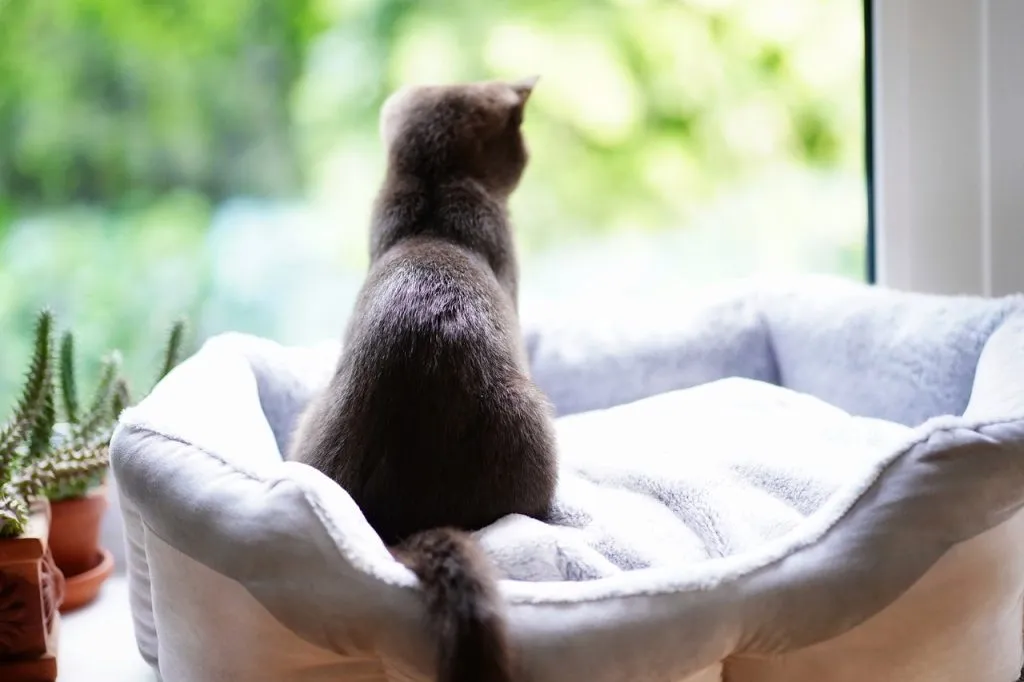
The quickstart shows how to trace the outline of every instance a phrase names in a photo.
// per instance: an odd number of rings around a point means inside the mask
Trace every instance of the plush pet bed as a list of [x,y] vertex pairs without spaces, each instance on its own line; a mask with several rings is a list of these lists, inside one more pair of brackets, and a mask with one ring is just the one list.
[[[1024,580],[1024,303],[1020,297],[990,300],[909,295],[818,277],[789,281],[755,281],[683,304],[663,302],[650,311],[610,312],[608,320],[547,320],[526,326],[535,378],[557,406],[561,470],[557,506],[550,523],[509,516],[477,534],[501,572],[511,634],[525,679],[534,682],[864,682],[1012,682],[1021,672]],[[112,467],[122,495],[133,612],[139,649],[166,682],[249,681],[426,680],[432,652],[413,575],[392,558],[346,493],[316,470],[280,459],[300,409],[330,373],[338,347],[288,348],[254,337],[231,334],[213,338],[122,418],[112,442]]]

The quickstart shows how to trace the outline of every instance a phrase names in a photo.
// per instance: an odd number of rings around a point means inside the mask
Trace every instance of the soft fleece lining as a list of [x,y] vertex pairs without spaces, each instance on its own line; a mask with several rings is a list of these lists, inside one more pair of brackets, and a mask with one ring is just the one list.
[[[730,380],[559,423],[567,444],[558,519],[569,526],[549,527],[524,519],[507,519],[481,533],[483,543],[511,576],[534,579],[571,578],[573,582],[503,582],[512,631],[528,665],[551,671],[555,660],[579,660],[599,680],[602,661],[623,670],[654,660],[675,676],[695,672],[730,653],[779,653],[837,636],[885,607],[923,575],[949,548],[1009,518],[1024,504],[1024,411],[970,393],[970,371],[949,364],[975,365],[987,336],[1019,302],[921,298],[840,285],[834,313],[879,311],[877,324],[834,325],[841,338],[803,332],[796,310],[814,310],[792,291],[759,289],[726,307],[744,312],[733,328],[750,343],[716,344],[715,335],[689,335],[674,350],[662,339],[659,352],[641,351],[645,376],[660,351],[672,358],[649,394],[717,378],[685,369],[686,360],[714,357],[722,376],[776,373],[812,387],[819,373],[794,367],[793,345],[800,338],[834,355],[819,366],[846,368],[847,393],[821,382],[851,412],[906,422],[922,409],[973,405],[968,418],[940,417],[913,429],[851,417],[810,397],[749,381]],[[425,649],[414,578],[392,560],[347,495],[319,473],[278,458],[296,412],[330,367],[333,349],[288,350],[262,340],[233,335],[216,339],[168,377],[146,401],[124,415],[113,445],[113,468],[130,513],[137,511],[143,530],[242,585],[287,627],[319,647],[408,658]],[[568,395],[566,376],[580,376],[586,360],[551,362],[564,347],[557,333],[532,345],[538,381],[553,394]],[[705,407],[725,421],[730,409],[737,434],[756,425],[763,449],[728,447],[728,430],[709,428],[697,443],[686,438],[705,424],[669,416]],[[598,354],[597,382],[611,388],[633,360],[620,350]],[[1005,377],[1010,367],[1024,386],[1017,345],[986,359]],[[846,471],[815,468],[811,452],[829,442]],[[938,376],[951,383],[943,391],[915,395],[910,407],[899,402],[914,385],[929,388]],[[634,533],[606,512],[619,503],[618,515],[672,539]],[[612,390],[588,392],[583,381],[575,403],[616,400]],[[133,576],[146,573],[144,545],[128,554]],[[872,379],[886,385],[869,406],[860,385]],[[625,381],[622,388],[630,399],[643,397],[645,381]],[[695,446],[720,456],[684,467]],[[675,455],[676,468],[663,458],[636,456],[659,448]],[[632,427],[638,442],[631,452],[621,441]],[[1004,337],[1023,338],[1018,323],[1006,326]],[[729,372],[728,347],[738,353],[737,372]],[[140,647],[155,660],[154,643],[140,636]],[[144,588],[135,614],[146,622]],[[854,355],[887,349],[872,362]],[[943,322],[930,328],[928,312]],[[967,388],[951,385],[967,375]],[[760,360],[746,357],[759,346]]]

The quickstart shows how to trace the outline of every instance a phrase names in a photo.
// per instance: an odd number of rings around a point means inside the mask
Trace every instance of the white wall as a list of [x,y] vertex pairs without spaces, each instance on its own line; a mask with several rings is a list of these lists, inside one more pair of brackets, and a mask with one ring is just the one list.
[[1024,290],[1024,0],[875,0],[873,8],[875,107],[876,272],[879,283],[898,288],[935,292],[997,295]]

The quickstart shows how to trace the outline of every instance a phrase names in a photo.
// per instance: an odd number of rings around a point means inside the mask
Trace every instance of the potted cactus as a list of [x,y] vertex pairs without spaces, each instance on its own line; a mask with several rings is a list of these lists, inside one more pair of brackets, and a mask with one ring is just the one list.
[[41,488],[51,483],[59,467],[42,465],[39,459],[32,460],[28,447],[38,415],[47,409],[47,381],[52,369],[48,349],[39,342],[49,338],[52,316],[44,314],[39,317],[36,333],[37,343],[23,389],[10,417],[0,428],[0,679],[52,681],[57,677],[56,636],[64,590],[63,575],[53,562],[48,542],[50,511],[49,501],[37,493]]
[[[102,519],[108,503],[106,481],[109,458],[109,440],[120,412],[133,402],[127,380],[121,373],[121,357],[115,350],[103,359],[99,379],[86,408],[79,402],[74,353],[74,335],[66,330],[61,337],[58,359],[57,381],[48,380],[45,390],[49,395],[34,421],[33,433],[38,435],[39,449],[48,453],[47,460],[56,463],[75,462],[79,467],[80,475],[73,477],[56,476],[41,491],[49,500],[52,510],[49,540],[54,560],[66,578],[66,592],[62,610],[71,610],[92,601],[113,569],[113,555],[99,541]],[[171,328],[157,382],[178,363],[185,329],[184,321],[178,321]],[[50,339],[37,339],[37,347],[49,348]],[[56,407],[58,392],[62,409],[59,422]]]

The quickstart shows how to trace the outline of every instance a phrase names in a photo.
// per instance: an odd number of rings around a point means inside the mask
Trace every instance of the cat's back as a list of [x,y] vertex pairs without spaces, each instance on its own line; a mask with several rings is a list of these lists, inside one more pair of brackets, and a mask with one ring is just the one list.
[[[371,344],[378,352],[378,362],[389,359],[396,361],[422,355],[438,357],[446,353],[513,352],[518,329],[512,302],[482,255],[448,239],[431,236],[408,237],[392,247],[375,262],[360,294],[355,322],[349,333],[349,345]],[[381,355],[386,350],[394,352]]]
[[[553,483],[552,439],[546,402],[528,378],[512,304],[490,269],[471,251],[442,239],[422,238],[397,246],[376,262],[364,288],[358,325],[352,328],[338,377],[340,400],[333,418],[338,429],[335,478],[348,489],[381,536],[391,540],[424,528],[446,525],[468,528],[481,527],[510,512],[538,515],[544,513]],[[435,491],[448,491],[442,500]]]

